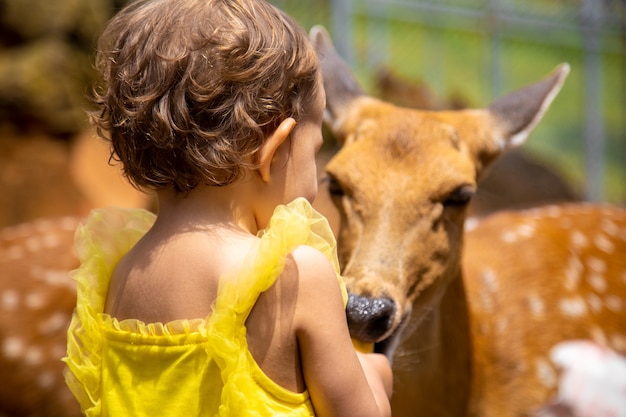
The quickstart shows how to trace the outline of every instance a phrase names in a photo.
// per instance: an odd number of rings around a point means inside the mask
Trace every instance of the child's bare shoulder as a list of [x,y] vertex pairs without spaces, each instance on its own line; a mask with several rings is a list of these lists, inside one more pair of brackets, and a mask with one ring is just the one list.
[[199,233],[188,233],[179,235],[173,235],[166,239],[146,239],[134,247],[116,266],[111,278],[107,300],[107,312],[118,318],[138,318],[147,322],[164,322],[185,318],[189,319],[205,317],[210,311],[211,302],[216,298],[219,279],[227,272],[244,263],[246,256],[257,242],[257,237],[212,239]]
[[309,278],[309,275],[318,276],[322,275],[335,280],[336,282],[336,274],[330,262],[326,256],[316,248],[307,245],[303,245],[298,247],[293,251],[292,255],[294,262],[298,267],[300,273],[303,279]]
[[300,246],[293,251],[292,256],[293,262],[297,271],[300,290],[304,297],[299,297],[304,304],[315,303],[320,300],[331,300],[341,302],[341,293],[336,272],[327,257],[321,251],[309,246]]

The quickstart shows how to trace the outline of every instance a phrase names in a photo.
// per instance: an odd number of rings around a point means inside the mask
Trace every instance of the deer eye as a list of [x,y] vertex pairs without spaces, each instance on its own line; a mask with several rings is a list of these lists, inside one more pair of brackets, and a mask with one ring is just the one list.
[[328,188],[329,194],[333,197],[343,197],[345,194],[345,192],[335,177],[329,174],[328,174],[326,178],[326,180],[328,184]]
[[451,192],[443,202],[444,206],[449,207],[458,207],[467,205],[475,194],[475,190],[473,186],[469,185],[463,185]]

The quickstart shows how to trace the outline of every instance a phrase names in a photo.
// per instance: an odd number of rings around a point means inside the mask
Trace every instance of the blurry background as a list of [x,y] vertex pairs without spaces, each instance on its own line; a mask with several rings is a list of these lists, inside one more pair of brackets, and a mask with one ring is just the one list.
[[92,65],[95,40],[112,14],[123,3],[115,0],[0,0],[0,227],[14,224],[40,217],[56,217],[70,215],[84,215],[93,206],[110,204],[129,205],[144,204],[145,197],[128,188],[115,169],[111,169],[107,164],[105,149],[88,126],[85,110],[88,87],[96,77]]
[[[515,182],[537,190],[549,181],[528,167],[550,172],[566,189],[558,200],[584,199],[624,204],[626,195],[626,0],[271,0],[290,14],[307,30],[316,23],[327,26],[341,54],[348,61],[368,93],[402,105],[432,109],[486,106],[498,96],[540,79],[561,62],[569,62],[573,70],[563,90],[517,159],[503,160],[502,167],[512,167],[522,158],[527,170],[510,174]],[[118,172],[106,164],[106,152],[87,124],[84,98],[95,75],[91,67],[95,40],[109,17],[126,2],[121,0],[0,0],[0,227],[43,216],[82,215],[95,205],[149,205],[148,198],[126,187]],[[557,196],[553,187],[544,192]]]

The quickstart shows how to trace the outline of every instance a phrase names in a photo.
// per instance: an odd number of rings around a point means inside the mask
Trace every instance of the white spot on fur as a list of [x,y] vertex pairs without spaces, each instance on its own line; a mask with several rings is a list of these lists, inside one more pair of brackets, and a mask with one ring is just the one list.
[[584,316],[587,312],[587,306],[584,301],[581,297],[576,296],[576,297],[569,298],[560,300],[559,307],[562,313],[567,316],[572,317],[579,317]]
[[44,389],[48,389],[52,388],[55,384],[55,378],[54,374],[50,371],[47,371],[40,373],[37,378],[37,382],[40,387]]
[[570,239],[573,245],[576,249],[582,249],[589,245],[589,241],[585,234],[579,231],[572,231],[570,235]]
[[67,327],[70,321],[69,317],[66,313],[60,312],[56,312],[45,320],[39,323],[38,328],[39,332],[43,335],[48,335],[56,332]]
[[502,241],[506,243],[513,243],[517,241],[518,239],[518,235],[513,231],[507,231],[503,233],[501,237]]
[[2,352],[4,356],[8,359],[16,359],[23,355],[24,349],[24,343],[21,338],[13,337],[8,337],[3,340],[2,346]]
[[593,271],[597,273],[603,274],[606,270],[607,268],[606,262],[602,259],[595,257],[591,257],[586,261],[586,265]]
[[599,234],[594,237],[594,242],[595,244],[598,248],[606,253],[613,253],[615,249],[615,246],[613,242],[603,234]]
[[48,269],[40,267],[34,267],[31,271],[31,275],[32,277],[43,281],[54,286],[65,287],[75,292],[76,288],[76,282],[70,278],[67,270],[63,269]]
[[606,218],[602,220],[601,227],[602,231],[603,231],[607,234],[614,237],[618,235],[619,228],[617,224],[610,220]]
[[602,293],[606,292],[608,285],[606,279],[603,275],[596,273],[590,273],[587,277],[587,281],[592,288],[598,292]]
[[517,232],[520,236],[528,238],[533,236],[535,232],[536,228],[534,225],[528,224],[522,224],[517,228]]
[[506,330],[508,326],[508,320],[504,317],[500,317],[496,322],[496,332],[499,333],[504,333]]
[[513,230],[507,231],[504,232],[501,237],[504,242],[509,243],[513,243],[517,241],[521,238],[528,238],[533,236],[535,232],[535,226],[531,224],[526,223],[520,225]]
[[37,366],[43,364],[43,354],[42,349],[36,346],[29,346],[26,350],[24,354],[24,360],[27,365],[33,366]]
[[18,292],[12,289],[7,290],[3,291],[0,301],[3,310],[9,311],[13,311],[17,309],[19,305],[19,296]]
[[480,293],[481,302],[483,309],[487,312],[493,312],[494,310],[494,301],[492,296],[488,293],[484,291]]
[[546,207],[546,212],[545,217],[556,218],[560,218],[562,215],[562,210],[559,206],[553,205],[549,205],[551,206]]
[[488,291],[492,292],[492,293],[497,291],[498,289],[498,280],[496,274],[490,269],[484,269],[482,275],[482,280],[485,287]]
[[75,287],[74,281],[70,278],[67,270],[45,269],[43,273],[41,278],[46,282],[60,286],[68,286],[69,283],[72,288]]
[[528,297],[528,304],[530,312],[535,316],[541,316],[544,314],[545,310],[545,305],[544,301],[537,295],[533,295]]
[[525,212],[529,217],[535,220],[539,220],[543,218],[543,212],[538,208],[528,208],[530,209],[526,209]]
[[466,220],[464,224],[464,230],[467,231],[471,231],[475,229],[478,225],[480,222],[481,221],[477,218],[475,217],[471,217],[467,219]]
[[61,229],[64,230],[68,231],[72,231],[76,229],[80,221],[78,218],[70,217],[65,217],[60,220],[59,224]]
[[587,303],[593,313],[598,313],[602,310],[603,306],[603,302],[599,296],[593,293],[589,293],[586,298]]
[[24,245],[29,252],[34,253],[38,252],[41,250],[42,246],[40,238],[37,236],[33,236],[35,237],[30,237],[25,240]]
[[481,305],[483,306],[483,310],[487,312],[493,312],[494,310],[493,299],[490,294],[482,293],[480,296]]
[[9,260],[17,260],[21,259],[25,257],[25,251],[23,247],[18,245],[13,245],[6,249],[4,253],[4,257]]
[[608,340],[605,333],[604,332],[601,328],[597,326],[593,326],[590,331],[590,335],[592,340],[597,343],[601,345],[606,346],[608,345]]
[[569,229],[571,228],[573,224],[572,219],[568,217],[565,217],[560,219],[559,224],[563,229]]
[[579,285],[584,267],[580,260],[577,256],[571,255],[568,261],[568,264],[565,271],[565,282],[564,284],[567,290],[573,291],[577,289]]
[[57,234],[49,233],[42,236],[41,241],[42,245],[46,248],[53,248],[58,246],[61,244],[61,240],[59,236]]
[[31,309],[38,309],[42,308],[45,304],[46,300],[46,298],[43,293],[31,293],[25,296],[24,302],[27,307]]
[[547,360],[543,359],[537,359],[536,362],[536,375],[539,381],[547,388],[552,388],[556,386],[557,381],[557,377],[556,373],[554,369]]
[[607,308],[617,313],[618,313],[622,312],[623,306],[623,302],[621,298],[615,295],[608,295],[605,297],[605,301],[604,303]]

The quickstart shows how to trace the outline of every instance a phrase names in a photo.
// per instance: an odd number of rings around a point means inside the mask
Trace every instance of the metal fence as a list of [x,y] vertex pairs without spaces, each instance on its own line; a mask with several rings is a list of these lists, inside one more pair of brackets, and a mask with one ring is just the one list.
[[381,67],[388,67],[409,79],[424,81],[441,95],[458,90],[474,105],[483,106],[498,95],[539,79],[560,62],[571,62],[572,72],[561,94],[527,145],[528,150],[553,165],[575,184],[587,199],[625,203],[626,197],[626,0],[330,0],[326,2],[315,0],[275,0],[276,4],[291,14],[307,28],[317,23],[325,24],[330,30],[338,50],[351,65],[366,85],[369,76]]

